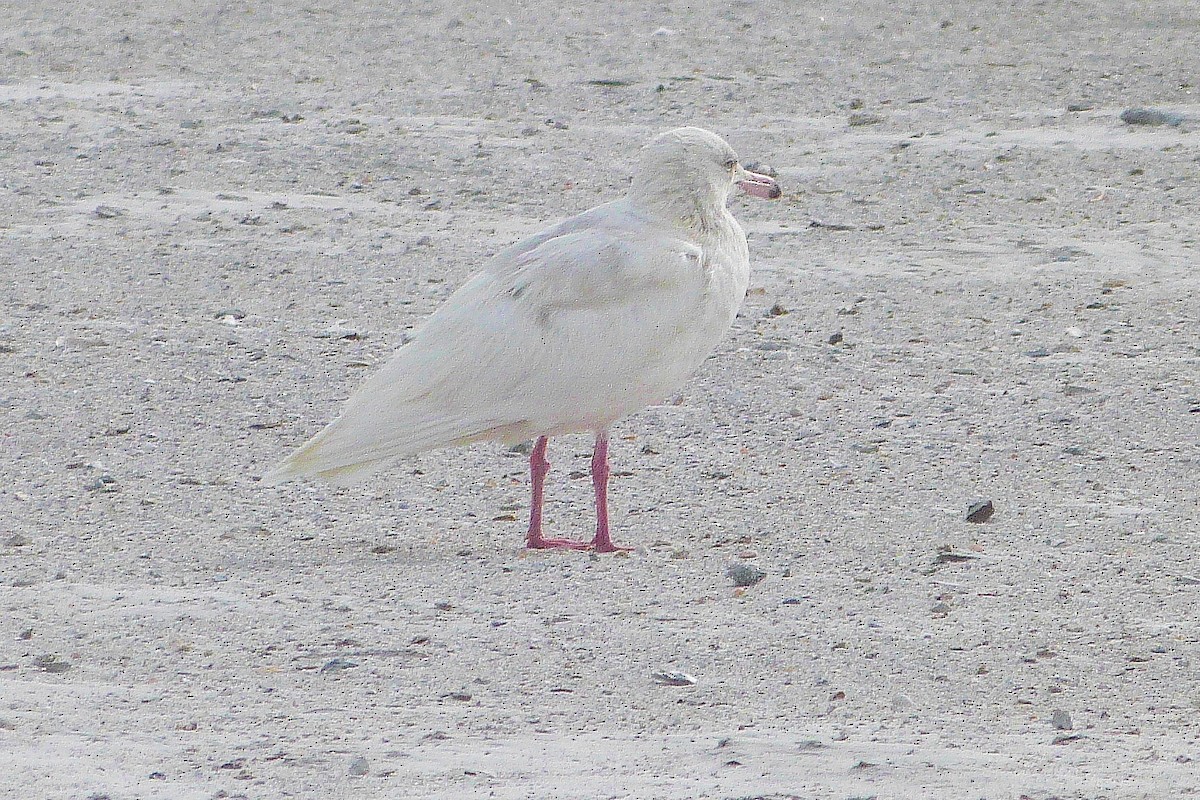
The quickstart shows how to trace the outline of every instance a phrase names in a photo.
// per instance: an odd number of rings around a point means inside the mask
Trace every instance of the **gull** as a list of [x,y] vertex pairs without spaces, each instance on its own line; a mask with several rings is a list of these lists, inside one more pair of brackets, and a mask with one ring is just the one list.
[[[679,389],[727,333],[744,298],[750,278],[746,235],[726,206],[736,187],[758,198],[777,199],[782,192],[773,177],[745,170],[731,146],[716,134],[696,127],[682,127],[659,134],[641,149],[628,195],[578,214],[500,251],[431,315],[417,333],[348,399],[341,415],[262,478],[269,485],[307,475],[341,482],[415,453],[491,440],[511,444],[534,440],[530,456],[531,504],[526,547],[588,549],[606,553],[632,549],[615,544],[610,535],[607,500],[609,428],[619,419],[668,397]],[[591,466],[596,512],[595,537],[588,543],[542,535],[543,487],[550,465],[546,456],[550,437],[588,431],[596,436]]]

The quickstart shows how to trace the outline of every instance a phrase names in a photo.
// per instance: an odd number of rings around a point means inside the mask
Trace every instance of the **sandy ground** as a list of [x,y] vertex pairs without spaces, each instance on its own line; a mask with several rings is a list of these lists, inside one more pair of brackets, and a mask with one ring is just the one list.
[[[0,797],[7,798],[1011,798],[1167,798],[1200,794],[1200,579],[1197,480],[1200,476],[1200,105],[1194,85],[1200,33],[1194,2],[895,3],[863,0],[807,10],[788,3],[486,4],[236,1],[11,3],[0,8],[0,365]],[[753,287],[733,333],[682,394],[615,429],[614,523],[620,540],[640,546],[626,558],[521,551],[527,492],[524,456],[493,445],[423,456],[349,490],[308,483],[264,490],[255,477],[331,417],[350,390],[489,254],[523,234],[623,192],[634,149],[656,131],[691,122],[719,131],[749,160],[773,165],[787,191],[782,203],[734,202],[751,236]],[[592,526],[585,436],[552,442],[549,531],[583,538]],[[1183,114],[1181,125],[1130,126],[1119,115],[1134,106]],[[740,591],[725,574],[735,561],[757,565],[768,577]],[[989,498],[997,511],[988,524],[965,522],[967,505]],[[689,672],[694,686],[660,685],[653,672]]]

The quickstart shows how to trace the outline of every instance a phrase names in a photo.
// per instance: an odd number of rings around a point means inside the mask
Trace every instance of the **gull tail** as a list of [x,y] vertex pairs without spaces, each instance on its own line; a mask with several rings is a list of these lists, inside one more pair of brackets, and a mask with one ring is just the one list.
[[291,454],[262,477],[260,483],[265,486],[273,486],[304,477],[314,477],[323,479],[338,485],[346,485],[366,476],[381,466],[386,458],[366,456],[357,458],[344,456],[340,457],[330,451],[325,429]]
[[315,477],[340,485],[349,485],[397,459],[430,450],[465,445],[487,440],[522,441],[529,436],[527,423],[506,424],[424,415],[419,421],[408,424],[379,425],[377,421],[352,412],[335,421],[291,454],[260,480],[263,485],[276,485],[302,477]]

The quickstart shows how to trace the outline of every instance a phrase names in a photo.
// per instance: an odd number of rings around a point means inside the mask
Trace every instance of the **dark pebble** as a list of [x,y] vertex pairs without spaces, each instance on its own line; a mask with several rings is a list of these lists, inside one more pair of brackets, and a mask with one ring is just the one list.
[[735,586],[742,587],[752,586],[763,580],[768,575],[765,571],[753,565],[739,562],[732,565],[727,569],[726,574],[733,582]]
[[1120,115],[1120,119],[1127,124],[1134,125],[1147,125],[1152,126],[1161,125],[1180,126],[1184,121],[1184,117],[1176,113],[1152,109],[1136,108],[1126,110]]
[[984,523],[991,519],[995,510],[992,500],[984,500],[975,502],[969,506],[966,516],[967,521],[973,523]]
[[810,228],[830,230],[836,232],[845,232],[854,230],[854,226],[841,223],[830,223],[817,220],[811,220],[809,224]]
[[611,88],[621,88],[635,85],[636,81],[617,78],[601,78],[584,81],[585,84],[602,87]]
[[978,557],[971,554],[954,551],[952,545],[943,545],[938,548],[938,552],[934,561],[935,565],[940,565],[950,563],[960,563],[974,560]]

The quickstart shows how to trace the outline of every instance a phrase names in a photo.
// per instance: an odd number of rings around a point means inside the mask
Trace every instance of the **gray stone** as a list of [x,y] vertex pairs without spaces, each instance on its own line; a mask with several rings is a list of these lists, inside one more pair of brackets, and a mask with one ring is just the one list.
[[1055,730],[1073,730],[1073,726],[1071,717],[1069,713],[1062,709],[1055,709],[1051,715],[1051,723]]
[[727,569],[726,574],[733,582],[735,586],[742,587],[752,586],[763,580],[767,576],[767,572],[753,565],[742,562],[739,562],[732,565]]
[[1184,121],[1184,117],[1177,113],[1155,109],[1135,108],[1123,111],[1120,117],[1125,124],[1155,126],[1159,125],[1180,126]]

